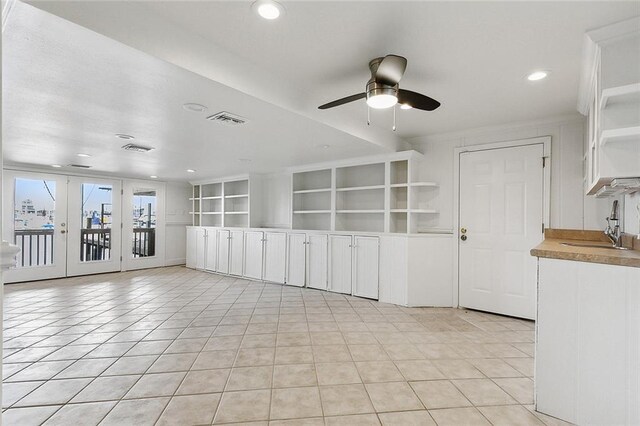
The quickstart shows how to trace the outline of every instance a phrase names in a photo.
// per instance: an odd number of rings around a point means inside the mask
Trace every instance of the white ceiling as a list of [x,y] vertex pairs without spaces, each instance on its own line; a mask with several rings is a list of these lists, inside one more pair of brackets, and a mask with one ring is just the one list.
[[[583,34],[588,30],[640,15],[640,2],[333,2],[283,1],[288,13],[273,23],[259,18],[250,10],[250,2],[178,1],[148,2],[32,2],[34,5],[134,48],[215,81],[208,81],[105,39],[56,23],[56,32],[46,26],[24,21],[22,31],[42,37],[37,43],[17,39],[14,54],[30,63],[58,71],[56,82],[34,68],[29,79],[9,80],[23,85],[21,97],[34,95],[42,104],[39,111],[22,106],[16,110],[15,124],[20,131],[12,136],[22,140],[20,161],[28,160],[29,144],[46,133],[64,153],[70,138],[84,144],[117,132],[136,132],[160,148],[147,156],[149,169],[170,170],[177,160],[181,169],[194,162],[199,169],[211,162],[216,171],[245,171],[248,163],[238,164],[236,159],[251,156],[237,150],[238,144],[253,154],[252,168],[270,170],[284,163],[299,163],[377,151],[407,147],[403,139],[512,122],[519,122],[575,113]],[[390,53],[406,56],[410,62],[400,87],[425,93],[441,101],[443,106],[434,112],[398,111],[398,132],[390,132],[390,111],[373,114],[373,125],[367,128],[364,101],[321,112],[315,107],[330,100],[363,91],[368,75],[367,62],[372,58]],[[251,117],[265,117],[265,128],[255,123],[258,134],[240,138],[234,128],[234,143],[222,142],[203,158],[211,139],[225,140],[225,129],[211,133],[212,124],[175,110],[180,103],[200,99],[213,110],[226,109]],[[84,96],[82,108],[68,106],[53,114],[51,100],[41,99],[53,92],[61,104]],[[536,83],[526,82],[525,75],[536,68],[552,70],[549,79]],[[49,43],[76,46],[52,56]],[[330,139],[330,150],[307,149]],[[9,37],[18,13],[13,11],[5,35]],[[109,155],[118,168],[122,157],[116,149]],[[14,143],[11,138],[5,154],[13,159]],[[74,85],[62,76],[71,68]],[[345,152],[331,152],[335,144],[344,146]],[[96,147],[114,142],[113,138],[91,145]],[[5,70],[13,57],[5,52]],[[130,171],[137,161],[132,160],[124,166]],[[101,91],[93,85],[103,81]],[[255,109],[239,110],[249,104]],[[283,116],[281,123],[272,119]]]

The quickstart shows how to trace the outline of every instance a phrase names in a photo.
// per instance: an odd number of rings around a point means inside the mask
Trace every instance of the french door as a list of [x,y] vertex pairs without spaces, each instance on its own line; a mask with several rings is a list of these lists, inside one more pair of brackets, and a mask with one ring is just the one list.
[[48,279],[121,270],[121,180],[77,177],[17,171],[4,171],[4,200],[3,238],[17,245],[22,250],[16,257],[17,265],[4,274],[5,282],[15,282]]

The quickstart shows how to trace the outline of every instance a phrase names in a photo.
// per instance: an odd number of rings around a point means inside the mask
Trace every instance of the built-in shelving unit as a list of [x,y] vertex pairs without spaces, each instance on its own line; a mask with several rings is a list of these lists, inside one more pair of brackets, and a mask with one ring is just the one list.
[[198,226],[220,226],[247,227],[251,226],[250,215],[251,208],[250,198],[251,180],[247,177],[239,179],[193,184],[193,195],[190,199],[192,203],[193,225]]

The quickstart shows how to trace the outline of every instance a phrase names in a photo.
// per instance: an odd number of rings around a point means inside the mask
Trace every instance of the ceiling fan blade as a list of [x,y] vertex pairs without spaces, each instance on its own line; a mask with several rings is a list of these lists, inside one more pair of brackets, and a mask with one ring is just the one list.
[[379,65],[375,73],[375,78],[377,82],[390,85],[395,85],[399,83],[405,72],[407,64],[407,59],[403,57],[395,55],[386,55]]
[[409,105],[414,108],[428,111],[432,111],[436,109],[441,105],[440,102],[425,95],[411,91],[402,89],[399,89],[398,94],[398,104],[405,104]]
[[325,104],[318,107],[318,109],[327,109],[342,105],[348,103],[361,99],[365,98],[366,97],[366,93],[362,92],[364,93],[361,93],[342,98]]

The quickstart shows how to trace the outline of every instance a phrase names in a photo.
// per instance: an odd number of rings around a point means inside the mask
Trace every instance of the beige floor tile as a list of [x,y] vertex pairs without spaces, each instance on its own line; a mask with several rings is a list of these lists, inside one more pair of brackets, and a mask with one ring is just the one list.
[[42,361],[74,360],[81,358],[85,355],[93,350],[99,346],[96,343],[91,345],[71,345],[62,347],[59,349],[43,358]]
[[406,361],[395,361],[395,364],[407,381],[433,380],[445,378],[443,374],[435,367],[431,361],[427,360],[410,360]]
[[433,419],[434,419],[438,426],[492,426],[483,415],[475,408],[470,407],[468,408],[454,408],[431,410],[429,412]]
[[276,334],[254,334],[252,335],[245,335],[241,343],[241,348],[271,348],[276,346]]
[[324,418],[320,417],[316,417],[314,418],[293,419],[289,420],[274,420],[269,422],[269,426],[325,426]]
[[141,374],[148,370],[151,365],[155,362],[158,357],[157,355],[147,355],[145,356],[123,357],[115,362],[100,375],[104,376],[136,374]]
[[294,347],[277,347],[275,355],[275,364],[296,364],[313,363],[314,359],[312,350],[311,346],[296,346]]
[[311,339],[312,345],[343,345],[346,343],[343,337],[341,332],[331,331],[327,332],[310,332]]
[[173,372],[171,373],[165,373],[145,374],[140,379],[129,391],[125,396],[124,399],[132,399],[152,397],[169,396],[173,395],[187,373],[183,372]]
[[323,410],[325,416],[331,416],[355,414],[370,413],[375,413],[367,392],[362,384],[348,384],[350,385],[320,386],[320,392]]
[[100,358],[98,359],[80,359],[56,375],[54,379],[77,378],[97,377],[102,373],[118,359],[116,358]]
[[269,389],[272,387],[272,379],[273,367],[269,365],[270,366],[248,367],[237,367],[232,369],[225,390],[228,391],[244,390]]
[[311,344],[310,336],[308,332],[291,332],[283,333],[281,332],[277,334],[277,341],[276,345],[279,347],[296,346],[307,346]]
[[248,348],[248,349],[239,349],[234,365],[235,367],[254,366],[274,365],[275,348]]
[[26,381],[39,380],[46,380],[50,379],[73,363],[70,359],[63,361],[37,362],[30,365],[6,379],[3,380],[6,382]]
[[132,375],[128,376],[118,376],[98,377],[86,387],[71,400],[72,403],[85,402],[116,400],[122,399],[132,386],[140,379],[141,375]]
[[420,351],[419,351],[415,345],[411,344],[392,344],[390,345],[383,345],[384,349],[392,360],[412,360],[425,359],[425,355]]
[[44,383],[43,381],[33,381],[29,382],[23,382],[7,383],[3,383],[2,388],[2,407],[7,408],[13,404]]
[[503,378],[499,379],[494,379],[494,382],[521,404],[525,405],[534,403],[534,381],[528,378]]
[[442,343],[430,343],[428,344],[417,344],[416,346],[419,351],[428,359],[457,359],[462,357],[449,345]]
[[514,377],[521,377],[523,374],[512,367],[502,359],[492,358],[482,358],[480,359],[469,359],[468,361],[478,369],[486,376],[491,378]]
[[544,426],[543,422],[523,407],[518,405],[512,406],[497,406],[479,407],[478,410],[495,426]]
[[194,353],[187,353],[185,354],[165,354],[158,357],[148,370],[147,373],[173,372],[182,371],[188,371],[195,361],[198,354]]
[[475,406],[517,404],[518,403],[490,379],[466,379],[464,380],[453,380],[452,382]]
[[505,358],[504,361],[524,375],[528,377],[533,377],[534,373],[534,358]]
[[86,386],[91,382],[91,379],[84,378],[80,379],[72,379],[52,380],[48,381],[14,404],[14,407],[27,406],[45,405],[62,404],[66,403],[70,400]]
[[187,373],[182,383],[176,392],[177,395],[183,395],[209,393],[214,393],[223,391],[230,373],[231,369],[215,369],[213,370],[205,370],[191,371]]
[[92,351],[85,355],[85,358],[98,358],[115,357],[119,357],[123,355],[132,348],[135,344],[135,342],[122,342],[120,343],[105,343],[99,346]]
[[405,382],[392,382],[388,383],[369,383],[365,385],[366,389],[377,412],[403,411],[424,409],[424,407],[409,385]]
[[276,365],[273,370],[273,388],[293,387],[316,386],[318,381],[314,364],[293,364],[291,365]]
[[273,389],[272,394],[270,418],[275,420],[280,419],[289,419],[322,416],[322,411],[318,387],[300,387],[298,388],[293,388]]
[[326,426],[375,426],[381,424],[378,418],[375,414],[362,414],[358,415],[339,416],[331,417],[326,417],[325,422]]
[[49,426],[67,426],[71,425],[78,426],[93,426],[98,424],[116,404],[118,401],[110,401],[106,402],[97,402],[77,404],[68,404],[64,406],[43,424]]
[[154,425],[169,401],[170,398],[150,398],[148,399],[128,400],[120,401],[104,419],[99,426],[115,426],[130,425],[141,426]]
[[7,410],[2,413],[2,424],[6,426],[14,425],[18,426],[39,426],[48,418],[60,408],[60,406],[53,406],[44,406],[20,408],[12,408]]
[[312,348],[314,359],[316,363],[333,362],[352,361],[350,353],[346,345],[321,345],[319,346],[313,346]]
[[319,385],[331,385],[344,384],[361,383],[362,381],[354,363],[352,362],[341,362],[337,363],[316,363],[316,371]]
[[451,408],[471,406],[471,402],[448,380],[435,380],[433,381],[410,382],[410,384],[414,391],[427,409]]
[[270,407],[271,395],[271,390],[254,390],[250,391],[225,392],[222,396],[218,410],[215,416],[214,423],[250,422],[251,421],[268,420]]
[[201,352],[197,357],[191,368],[193,370],[215,369],[222,368],[228,368],[232,367],[237,355],[236,350],[223,350],[219,351],[211,351]]
[[240,346],[243,336],[215,336],[210,338],[204,346],[203,351],[237,350]]
[[350,351],[352,357],[354,361],[377,361],[390,360],[389,356],[382,346],[377,344],[357,344],[359,345],[349,344],[348,347]]
[[156,424],[158,426],[191,425],[210,424],[212,423],[220,398],[221,394],[216,393],[212,394],[207,394],[183,396],[174,396],[167,406]]
[[421,410],[419,411],[391,412],[392,413],[380,413],[379,418],[383,426],[436,426],[436,424],[426,410]]
[[446,360],[438,359],[431,362],[443,373],[446,378],[453,379],[481,378],[485,377],[480,371],[467,361],[463,360]]
[[356,366],[362,380],[365,383],[387,382],[400,381],[404,380],[400,372],[392,361],[368,361],[364,362],[356,362]]
[[350,345],[375,345],[378,343],[375,337],[371,332],[365,331],[359,332],[354,331],[350,332],[343,332],[344,340]]

